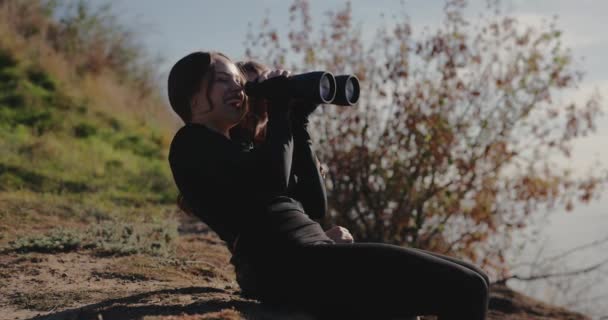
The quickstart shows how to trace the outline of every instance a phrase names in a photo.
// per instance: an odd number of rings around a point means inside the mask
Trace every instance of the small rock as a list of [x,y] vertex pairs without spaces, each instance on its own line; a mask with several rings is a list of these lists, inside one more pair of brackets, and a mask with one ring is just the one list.
[[32,257],[30,260],[30,262],[34,263],[38,263],[43,262],[46,260],[40,257]]

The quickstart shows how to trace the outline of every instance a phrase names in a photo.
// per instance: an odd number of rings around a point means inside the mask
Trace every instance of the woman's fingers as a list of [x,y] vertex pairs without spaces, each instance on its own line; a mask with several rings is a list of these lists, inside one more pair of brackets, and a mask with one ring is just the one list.
[[346,242],[350,242],[350,243],[354,242],[354,239],[351,234],[347,232],[348,233],[343,234],[343,237],[342,237]]
[[277,69],[272,71],[271,71],[268,78],[276,77],[281,76],[286,76],[286,75],[288,71],[281,69]]
[[341,227],[340,226],[342,233],[342,238],[348,242],[352,243],[354,240],[353,236],[351,234],[348,229]]
[[338,243],[353,243],[354,239],[350,233],[346,228],[339,226],[335,226],[326,231],[326,235],[333,240]]
[[291,74],[291,72],[287,70],[281,69],[277,69],[275,70],[269,70],[265,71],[259,75],[256,79],[256,82],[261,82],[268,79],[275,77],[282,76],[289,77]]
[[265,70],[267,71],[263,71],[255,80],[257,82],[261,82],[267,79],[268,79],[268,75],[269,75],[271,71],[269,70]]

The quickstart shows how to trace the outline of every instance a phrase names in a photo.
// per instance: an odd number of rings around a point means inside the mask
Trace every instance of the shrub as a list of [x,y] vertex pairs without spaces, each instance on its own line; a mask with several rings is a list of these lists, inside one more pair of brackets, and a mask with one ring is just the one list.
[[94,135],[98,132],[97,131],[96,127],[89,123],[80,123],[75,126],[74,127],[73,132],[76,137],[81,138],[86,138],[90,136]]
[[30,82],[48,91],[54,91],[56,86],[53,80],[48,74],[38,67],[33,67],[35,68],[30,68],[27,72],[27,76]]
[[141,136],[136,134],[130,134],[120,139],[116,142],[115,147],[119,149],[129,150],[135,154],[141,156],[148,158],[154,158],[158,159],[162,158],[162,150],[158,145],[153,142],[148,140]]
[[82,246],[82,237],[74,231],[60,228],[53,231],[45,235],[36,235],[19,239],[10,243],[12,250],[20,253],[33,252],[50,253],[74,251]]
[[69,252],[84,249],[92,249],[92,253],[99,256],[104,256],[140,254],[147,254],[157,256],[168,256],[174,252],[174,243],[178,236],[177,224],[171,221],[128,223],[116,220],[106,220],[100,224],[92,226],[85,230],[57,228],[43,235],[35,235],[18,239],[10,242],[8,250],[19,253],[37,252],[45,253]]

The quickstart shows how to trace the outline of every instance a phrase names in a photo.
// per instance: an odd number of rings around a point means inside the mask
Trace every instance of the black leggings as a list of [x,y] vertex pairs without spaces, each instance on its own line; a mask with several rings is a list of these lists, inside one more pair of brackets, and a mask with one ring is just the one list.
[[471,320],[485,319],[489,301],[489,281],[486,274],[479,268],[460,260],[422,250],[381,243],[352,243],[348,244],[323,244],[300,246],[280,254],[257,254],[251,261],[252,274],[255,274],[257,298],[269,304],[296,306],[303,310],[316,311],[331,318],[359,318],[377,319],[402,316],[437,315],[440,320],[452,319]]

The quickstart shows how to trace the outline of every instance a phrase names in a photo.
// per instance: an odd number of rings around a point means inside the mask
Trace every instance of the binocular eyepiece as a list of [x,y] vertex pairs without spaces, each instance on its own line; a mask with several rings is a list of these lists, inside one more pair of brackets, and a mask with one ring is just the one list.
[[[287,96],[304,100],[309,102],[321,104],[332,104],[344,106],[352,106],[358,102],[360,88],[358,79],[353,75],[343,75],[335,76],[329,72],[321,71],[317,71],[308,73],[298,74],[287,78]],[[274,93],[263,89],[263,83],[247,82],[245,85],[245,93],[249,96],[268,98]]]

